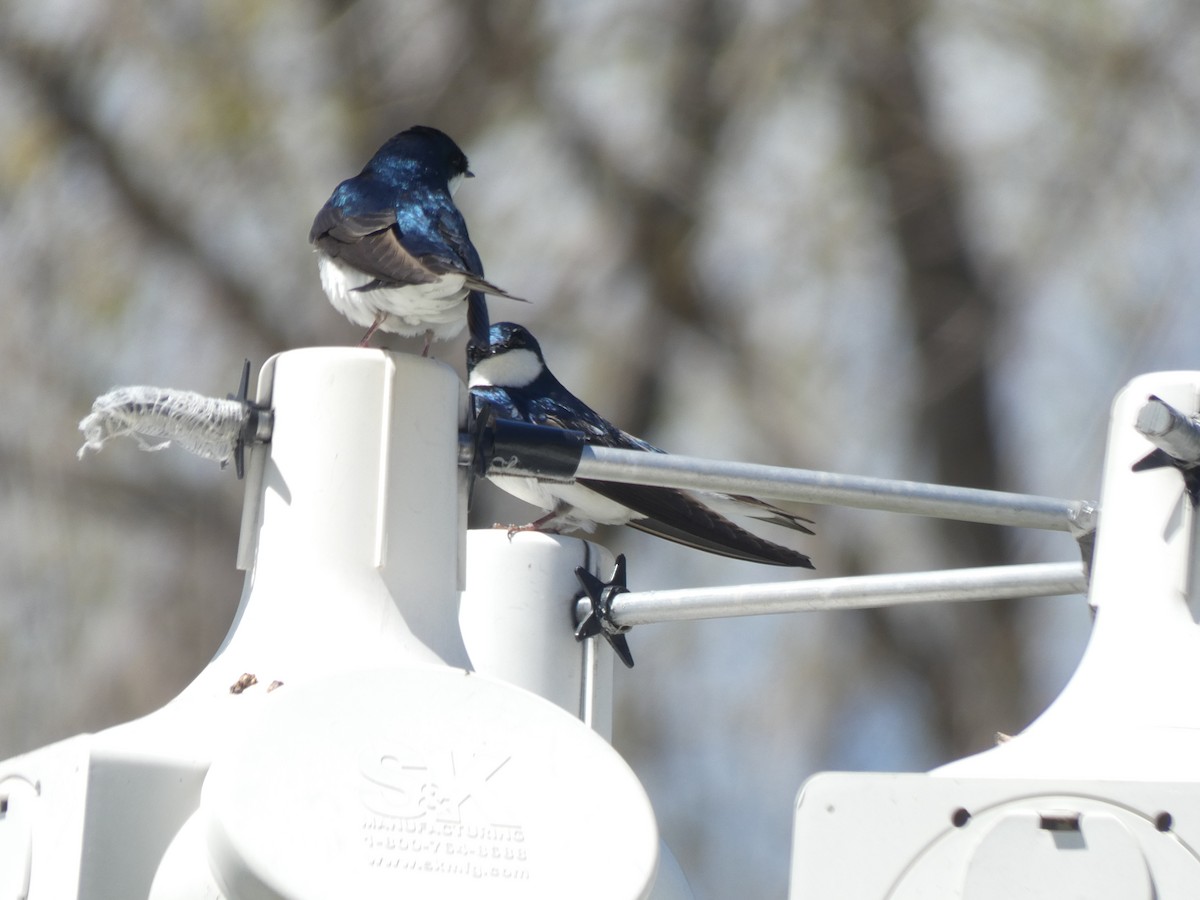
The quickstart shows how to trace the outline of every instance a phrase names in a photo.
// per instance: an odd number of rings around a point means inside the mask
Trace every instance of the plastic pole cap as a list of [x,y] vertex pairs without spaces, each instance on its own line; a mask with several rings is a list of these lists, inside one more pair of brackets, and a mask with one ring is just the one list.
[[455,668],[414,666],[344,673],[316,683],[282,687],[270,695],[255,726],[212,765],[204,785],[199,813],[208,859],[229,900],[414,897],[436,898],[640,898],[649,896],[655,876],[659,841],[653,813],[643,788],[622,758],[601,738],[556,705],[513,686]]

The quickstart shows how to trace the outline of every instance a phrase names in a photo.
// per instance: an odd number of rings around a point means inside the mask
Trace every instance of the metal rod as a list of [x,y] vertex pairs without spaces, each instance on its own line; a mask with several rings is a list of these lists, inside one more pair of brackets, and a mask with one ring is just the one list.
[[596,637],[584,639],[581,657],[581,663],[582,669],[580,683],[580,718],[583,723],[590,728],[595,729],[595,699],[597,667],[598,663],[597,656]]
[[1174,458],[1190,464],[1200,463],[1200,426],[1187,415],[1155,396],[1151,396],[1139,412],[1134,428],[1156,446]]
[[[931,602],[958,602],[1076,594],[1087,592],[1087,581],[1082,563],[1073,562],[986,567],[911,573],[877,575],[720,587],[621,593],[612,602],[612,620],[619,626],[724,617],[854,609]],[[584,599],[577,608],[577,618],[590,608]]]
[[632,451],[585,445],[575,477],[739,494],[803,502],[883,510],[998,525],[1068,531],[1077,537],[1095,529],[1098,510],[1094,503],[1031,495],[741,463],[717,461],[686,456]]

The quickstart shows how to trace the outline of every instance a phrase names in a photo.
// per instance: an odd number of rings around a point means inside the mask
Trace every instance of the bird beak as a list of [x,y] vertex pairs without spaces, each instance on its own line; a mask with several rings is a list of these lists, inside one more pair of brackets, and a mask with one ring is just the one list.
[[471,178],[475,177],[475,174],[469,170],[464,171],[464,177]]

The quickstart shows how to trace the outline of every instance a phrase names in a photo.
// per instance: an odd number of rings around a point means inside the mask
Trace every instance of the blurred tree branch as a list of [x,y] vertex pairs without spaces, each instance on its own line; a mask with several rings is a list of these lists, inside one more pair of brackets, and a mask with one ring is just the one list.
[[124,203],[132,219],[149,240],[167,247],[189,262],[208,284],[216,308],[247,333],[255,335],[271,351],[286,349],[291,343],[287,333],[256,313],[260,307],[257,289],[230,271],[182,224],[183,216],[165,207],[155,191],[141,182],[112,139],[92,117],[87,103],[73,86],[73,66],[78,61],[45,48],[36,48],[11,37],[0,40],[0,58],[14,69],[40,97],[43,109],[52,114],[66,135],[84,145]]
[[96,467],[86,472],[74,466],[48,463],[44,458],[35,462],[27,454],[0,444],[0,467],[14,483],[38,483],[42,492],[51,491],[40,501],[52,507],[68,508],[74,506],[107,510],[114,519],[162,520],[163,531],[173,531],[185,524],[195,537],[197,532],[213,544],[229,544],[237,530],[240,513],[228,504],[213,501],[218,491],[189,485],[173,478],[141,474],[136,480],[115,476]]
[[[835,38],[846,95],[857,114],[859,149],[866,171],[879,173],[882,185],[880,198],[903,264],[903,299],[915,338],[919,406],[917,436],[932,457],[933,478],[941,483],[998,488],[1001,481],[992,408],[988,345],[996,333],[998,304],[973,260],[961,212],[963,203],[955,164],[938,143],[919,70],[918,32],[929,7],[921,0],[858,0],[826,4],[827,26]],[[1022,723],[1020,703],[1027,686],[1017,636],[1018,603],[993,603],[966,610],[940,610],[935,613],[953,623],[954,640],[948,645],[918,630],[902,628],[896,616],[880,610],[868,614],[870,640],[863,651],[915,675],[930,688],[929,714],[935,732],[954,756],[979,748],[997,728],[1013,730]],[[996,565],[1010,560],[1005,532],[998,528],[939,522],[938,529],[951,565]],[[978,711],[994,719],[981,722]]]
[[[573,110],[558,109],[558,127],[586,173],[629,230],[625,248],[631,265],[644,277],[653,305],[637,338],[646,349],[665,346],[670,333],[681,325],[695,330],[726,351],[736,349],[736,336],[728,333],[729,322],[716,319],[694,272],[694,242],[700,224],[698,203],[711,176],[716,142],[729,112],[712,84],[713,62],[722,50],[725,31],[714,0],[688,0],[674,10],[679,35],[672,43],[663,107],[673,116],[664,128],[672,157],[671,170],[653,183],[634,176],[623,160],[609,159],[591,127],[577,120]],[[643,352],[631,357],[640,363],[622,425],[635,433],[644,432],[657,415],[665,372],[657,353]]]

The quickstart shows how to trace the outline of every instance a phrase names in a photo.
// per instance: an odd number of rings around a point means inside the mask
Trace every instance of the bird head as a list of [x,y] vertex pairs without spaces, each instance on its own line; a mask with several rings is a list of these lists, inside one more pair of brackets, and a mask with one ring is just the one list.
[[532,334],[522,326],[508,321],[491,325],[488,344],[471,341],[467,348],[467,364],[470,386],[487,385],[508,388],[526,387],[545,372],[544,360],[540,346]]
[[464,177],[475,177],[469,169],[467,157],[452,139],[442,131],[429,126],[417,125],[395,135],[383,145],[368,164],[368,168],[390,166],[399,161],[407,161],[416,164],[430,173],[445,180],[448,188],[452,194]]

